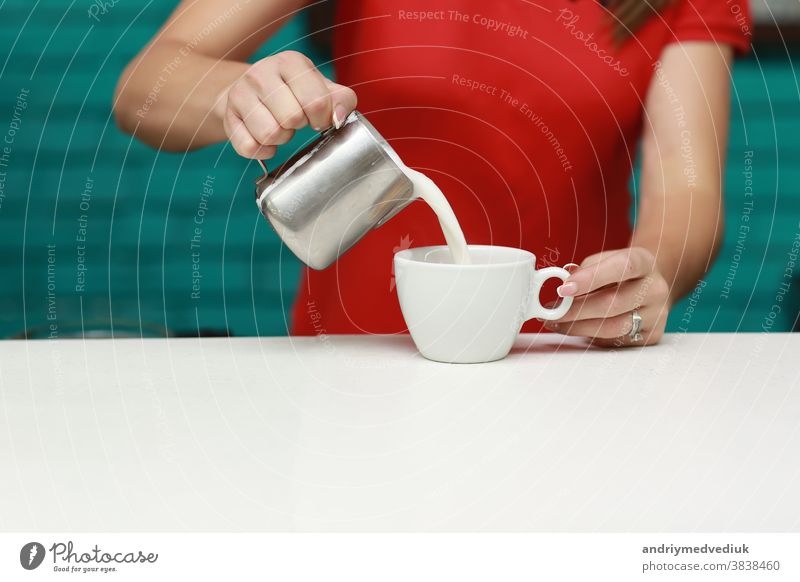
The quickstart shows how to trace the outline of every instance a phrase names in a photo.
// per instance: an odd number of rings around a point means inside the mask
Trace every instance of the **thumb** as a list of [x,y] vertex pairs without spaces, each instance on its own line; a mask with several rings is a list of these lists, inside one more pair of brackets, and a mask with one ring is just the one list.
[[357,102],[357,98],[356,94],[351,88],[338,84],[326,79],[326,83],[330,94],[332,106],[332,123],[336,128],[340,127],[348,115],[356,108]]

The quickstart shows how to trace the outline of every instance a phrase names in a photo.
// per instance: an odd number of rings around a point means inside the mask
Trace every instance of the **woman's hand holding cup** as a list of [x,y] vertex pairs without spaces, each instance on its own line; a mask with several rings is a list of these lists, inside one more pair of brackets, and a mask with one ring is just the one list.
[[220,116],[226,134],[235,150],[243,157],[253,159],[268,159],[274,156],[277,146],[288,142],[294,135],[295,131],[308,125],[318,131],[340,124],[356,107],[356,94],[352,89],[335,83],[325,77],[305,55],[294,51],[285,51],[256,62],[240,77],[220,94],[215,107],[215,114]]
[[[589,337],[595,343],[609,347],[656,344],[662,338],[671,305],[670,286],[659,271],[654,256],[646,249],[638,247],[603,252],[587,257],[557,291],[561,297],[573,297],[573,303],[567,314],[558,320],[545,322],[546,328],[568,335]],[[641,341],[634,341],[629,336],[634,325],[633,316],[635,310],[642,318]]]

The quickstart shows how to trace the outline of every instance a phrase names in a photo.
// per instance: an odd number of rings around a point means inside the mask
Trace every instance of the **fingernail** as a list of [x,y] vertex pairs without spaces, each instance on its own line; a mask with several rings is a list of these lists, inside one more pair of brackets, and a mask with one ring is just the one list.
[[569,297],[575,295],[578,289],[577,284],[573,282],[569,282],[562,285],[557,288],[557,294],[561,297]]
[[346,109],[341,105],[336,105],[333,112],[333,118],[334,126],[337,130],[341,127],[343,122],[347,115]]
[[572,273],[577,270],[580,266],[578,264],[574,263],[569,263],[563,266],[563,268],[569,272]]

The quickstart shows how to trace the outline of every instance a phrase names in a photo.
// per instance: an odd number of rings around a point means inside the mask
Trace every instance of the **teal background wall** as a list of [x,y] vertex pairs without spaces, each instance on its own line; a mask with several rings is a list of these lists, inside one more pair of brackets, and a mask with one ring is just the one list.
[[[730,135],[726,166],[725,215],[726,228],[724,243],[714,266],[705,279],[705,286],[673,308],[668,325],[668,331],[788,331],[794,327],[798,316],[798,293],[800,289],[800,263],[792,267],[790,252],[795,255],[800,234],[800,95],[795,69],[800,47],[765,47],[757,45],[748,57],[735,62],[733,76]],[[780,286],[788,280],[795,282],[788,291]],[[746,195],[747,186],[752,187],[752,196]],[[786,280],[787,267],[793,276]]]
[[[285,313],[293,296],[300,268],[258,213],[253,196],[253,181],[260,169],[222,145],[185,155],[157,152],[118,131],[111,116],[112,95],[121,70],[166,19],[176,2],[119,2],[93,21],[86,12],[93,3],[47,0],[35,3],[11,0],[0,7],[0,55],[7,55],[0,69],[0,136],[5,133],[21,89],[28,89],[27,106],[13,144],[0,217],[2,280],[0,287],[0,337],[35,328],[38,336],[49,332],[51,302],[47,283],[53,283],[59,335],[63,336],[93,329],[107,332],[112,323],[117,334],[195,333],[198,328],[244,335],[286,334]],[[290,48],[313,53],[308,43],[298,39],[306,33],[302,18],[288,24],[259,54]],[[199,250],[200,298],[192,298],[194,260],[190,246],[199,214],[203,214]],[[86,215],[85,286],[78,292],[80,252],[81,215]],[[48,245],[55,245],[54,281],[48,281]],[[203,184],[211,175],[214,190],[202,212]],[[88,179],[92,184],[89,207],[80,207]],[[297,136],[298,141],[308,139],[310,131]]]
[[[28,329],[45,338],[53,322],[60,337],[114,327],[117,334],[154,334],[228,330],[237,335],[273,335],[286,333],[286,314],[296,287],[299,266],[262,219],[253,204],[252,181],[259,169],[222,145],[185,155],[155,152],[117,131],[110,110],[114,87],[120,71],[169,14],[174,2],[117,2],[94,20],[89,17],[90,2],[5,0],[0,7],[0,140],[10,137],[0,170],[0,337],[9,337]],[[770,319],[800,215],[800,91],[787,53],[760,51],[736,64],[727,192],[727,230],[725,246],[697,301],[676,306],[669,326],[674,330],[706,331],[760,330],[767,317],[773,331],[789,329],[796,313],[790,291],[780,312]],[[319,62],[325,59],[300,38],[305,32],[304,20],[297,18],[264,48],[259,55],[290,48],[308,53]],[[754,195],[745,241],[738,240],[744,205],[745,151],[751,151]],[[195,259],[190,245],[200,212],[202,219],[199,254]],[[194,264],[201,275],[199,297],[192,297]],[[212,183],[213,192],[202,209],[204,183]],[[721,296],[728,279],[730,292]]]

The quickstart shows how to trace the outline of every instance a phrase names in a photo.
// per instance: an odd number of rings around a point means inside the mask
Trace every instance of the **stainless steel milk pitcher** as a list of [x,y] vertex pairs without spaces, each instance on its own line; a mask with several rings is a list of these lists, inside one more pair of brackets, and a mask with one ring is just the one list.
[[338,129],[332,128],[323,132],[317,140],[276,169],[261,177],[256,183],[256,200],[263,214],[283,241],[298,258],[313,269],[324,269],[340,257],[370,230],[383,224],[414,200],[413,185],[401,168],[402,162],[386,141],[360,113],[353,111]]

